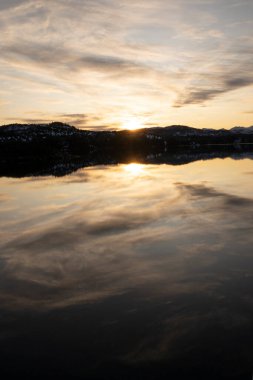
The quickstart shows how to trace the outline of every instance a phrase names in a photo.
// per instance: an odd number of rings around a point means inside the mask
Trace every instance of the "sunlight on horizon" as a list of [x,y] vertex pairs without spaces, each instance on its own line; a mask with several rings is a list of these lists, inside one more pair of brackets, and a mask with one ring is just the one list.
[[122,127],[120,127],[124,130],[128,130],[132,131],[143,128],[143,125],[141,121],[137,118],[129,118],[122,122]]

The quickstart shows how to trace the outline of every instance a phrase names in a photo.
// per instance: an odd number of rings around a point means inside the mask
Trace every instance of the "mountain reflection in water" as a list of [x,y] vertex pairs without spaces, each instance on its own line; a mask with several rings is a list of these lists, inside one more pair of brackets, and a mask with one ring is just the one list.
[[59,178],[51,177],[1,178],[1,248],[0,327],[2,373],[6,376],[22,374],[46,377],[54,375],[68,378],[72,376],[88,379],[231,379],[250,378],[253,362],[253,257],[252,253],[253,201],[253,161],[228,159],[193,163],[181,166],[132,164],[90,167]]

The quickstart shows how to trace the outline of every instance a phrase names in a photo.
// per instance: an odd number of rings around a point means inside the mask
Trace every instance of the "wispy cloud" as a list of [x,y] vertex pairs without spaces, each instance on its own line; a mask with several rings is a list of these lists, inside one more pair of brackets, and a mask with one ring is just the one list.
[[[69,114],[101,114],[102,123],[93,123],[94,128],[97,125],[120,124],[122,115],[151,112],[152,118],[157,119],[156,113],[163,110],[163,116],[173,113],[179,117],[185,107],[208,104],[214,99],[218,100],[231,91],[244,89],[252,84],[252,42],[250,21],[248,16],[252,10],[252,4],[246,1],[240,2],[240,12],[238,12],[238,2],[223,0],[198,1],[194,0],[177,2],[161,0],[149,3],[142,0],[132,2],[109,0],[83,1],[75,0],[70,3],[68,0],[36,1],[26,0],[22,1],[2,1],[0,8],[0,31],[3,38],[0,42],[1,51],[0,64],[3,83],[2,87],[6,92],[4,100],[11,105],[7,107],[2,117],[16,117],[21,119],[23,112],[34,111],[43,112],[48,103],[48,114],[58,115],[62,112],[56,104],[58,99]],[[48,93],[47,102],[43,101],[39,91]],[[11,115],[13,107],[16,111],[16,115]],[[18,93],[25,93],[21,100]],[[73,118],[75,122],[80,123],[79,118]]]

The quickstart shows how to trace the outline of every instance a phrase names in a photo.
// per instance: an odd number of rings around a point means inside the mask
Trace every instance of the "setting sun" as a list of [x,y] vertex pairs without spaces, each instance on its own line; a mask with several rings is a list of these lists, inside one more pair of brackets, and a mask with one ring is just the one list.
[[143,127],[141,123],[138,119],[132,118],[134,119],[128,119],[124,122],[122,124],[122,129],[133,130],[131,131],[139,129]]

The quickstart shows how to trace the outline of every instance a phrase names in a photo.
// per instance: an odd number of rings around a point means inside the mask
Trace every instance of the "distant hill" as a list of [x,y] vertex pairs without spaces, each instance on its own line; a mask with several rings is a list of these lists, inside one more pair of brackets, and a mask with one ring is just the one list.
[[21,138],[25,136],[29,137],[52,136],[70,136],[76,134],[88,135],[107,134],[110,136],[113,134],[130,133],[136,133],[144,135],[175,136],[227,136],[230,134],[253,134],[253,126],[247,127],[236,126],[229,130],[225,129],[211,129],[205,128],[201,129],[182,125],[174,125],[163,127],[142,128],[134,131],[123,130],[111,131],[96,131],[82,130],[64,123],[58,122],[54,122],[47,124],[12,124],[0,126],[0,138],[2,139],[5,137]]
[[47,135],[56,136],[69,136],[78,133],[78,129],[70,125],[58,122],[54,122],[49,124],[13,124],[2,126],[0,128],[0,138],[10,137],[14,139],[16,138],[23,139],[26,137],[29,138],[39,137]]
[[223,129],[218,130],[205,128],[201,129],[189,127],[184,125],[173,125],[165,127],[145,128],[133,131],[124,130],[112,131],[95,131],[81,130],[67,124],[57,122],[47,124],[11,124],[0,127],[0,159],[2,162],[7,159],[20,160],[29,158],[37,161],[48,162],[66,162],[81,157],[87,159],[92,156],[96,160],[109,156],[119,160],[126,157],[135,157],[163,153],[175,150],[187,151],[192,150],[196,151],[214,145],[241,145],[253,143],[253,127],[244,128],[242,127],[235,127],[229,130]]
[[126,130],[110,131],[97,131],[81,130],[64,123],[55,122],[48,124],[11,124],[0,127],[0,173],[8,173],[9,169],[20,172],[25,168],[25,172],[37,173],[50,172],[52,167],[63,168],[71,171],[75,168],[97,164],[127,162],[134,161],[151,162],[155,156],[155,162],[159,161],[159,157],[170,156],[171,162],[187,162],[188,159],[193,160],[199,157],[224,157],[229,154],[240,155],[252,156],[253,145],[253,127],[235,127],[229,130],[223,129],[199,129],[181,125],[175,125],[164,127],[145,128],[133,131]]
[[0,127],[0,142],[2,149],[8,144],[11,150],[11,143],[16,144],[16,148],[22,150],[22,143],[25,151],[34,151],[35,144],[40,152],[46,142],[48,150],[52,149],[59,152],[63,151],[72,154],[79,154],[83,152],[100,150],[101,151],[127,149],[154,151],[163,151],[169,148],[173,148],[183,146],[194,146],[194,147],[211,144],[234,144],[253,143],[253,126],[248,128],[240,127],[235,127],[229,130],[225,129],[220,129],[194,128],[183,125],[173,125],[165,127],[144,128],[133,131],[124,130],[112,131],[91,131],[78,129],[70,125],[58,122],[47,124],[11,124]]
[[253,132],[253,126],[247,127],[242,127],[239,126],[235,127],[229,130],[232,132],[235,133],[249,134],[252,134]]

